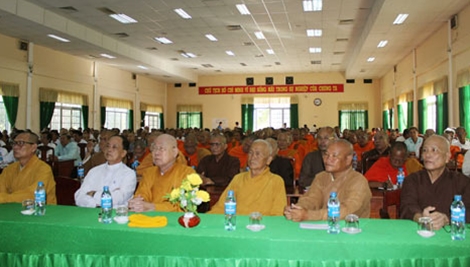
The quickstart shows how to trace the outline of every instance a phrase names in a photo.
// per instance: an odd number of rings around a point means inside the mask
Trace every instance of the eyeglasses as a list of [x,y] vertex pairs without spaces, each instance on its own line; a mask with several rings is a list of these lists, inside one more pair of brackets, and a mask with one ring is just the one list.
[[[150,150],[153,152],[163,152],[163,153],[167,151],[168,151],[169,148],[161,146],[156,146],[152,144],[150,147]],[[170,148],[175,148],[174,146]]]
[[223,145],[223,143],[209,143],[211,147],[212,146],[219,147]]
[[22,147],[26,144],[31,144],[29,145],[35,144],[34,142],[22,141],[13,141],[11,142],[11,146],[13,146],[18,145],[16,146]]

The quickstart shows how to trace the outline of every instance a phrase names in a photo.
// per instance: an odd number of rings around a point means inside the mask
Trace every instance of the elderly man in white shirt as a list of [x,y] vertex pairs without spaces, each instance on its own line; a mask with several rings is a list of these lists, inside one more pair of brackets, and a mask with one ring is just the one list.
[[86,207],[96,207],[101,205],[101,195],[104,186],[108,186],[112,196],[113,202],[113,207],[125,205],[126,207],[129,199],[131,199],[135,190],[137,181],[135,172],[123,163],[122,164],[122,159],[126,156],[129,143],[125,137],[119,136],[113,136],[108,141],[104,151],[107,162],[91,169],[86,176],[83,183],[80,188],[75,194],[75,201],[77,206]]

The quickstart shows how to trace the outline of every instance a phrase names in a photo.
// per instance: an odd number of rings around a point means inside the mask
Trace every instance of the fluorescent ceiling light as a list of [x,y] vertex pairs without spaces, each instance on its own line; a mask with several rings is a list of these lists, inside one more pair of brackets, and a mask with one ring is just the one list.
[[399,14],[396,18],[394,22],[393,23],[393,24],[398,25],[403,23],[407,18],[409,14]]
[[47,36],[51,38],[55,39],[62,42],[70,42],[70,40],[64,38],[53,34],[48,34]]
[[140,65],[138,65],[138,68],[145,70],[148,70],[148,68],[144,66]]
[[137,23],[137,20],[136,20],[131,17],[126,15],[126,14],[121,13],[119,14],[113,14],[109,15],[109,16],[123,24]]
[[173,42],[167,38],[165,37],[155,37],[154,39],[162,44],[172,44]]
[[254,33],[257,38],[260,39],[265,39],[265,38],[264,34],[260,31]]
[[375,59],[375,57],[369,57],[367,60],[367,62],[373,62]]
[[192,53],[182,52],[184,53],[181,53],[182,56],[186,58],[194,58],[197,56]]
[[235,54],[231,51],[225,51],[227,55],[231,56],[235,56]]
[[319,47],[310,47],[309,50],[310,53],[321,53],[322,49]]
[[388,41],[386,40],[382,40],[382,42],[381,40],[377,46],[378,48],[382,48],[386,46],[388,43]]
[[108,54],[103,53],[99,55],[103,56],[102,57],[110,59],[114,59],[117,58]]
[[236,6],[239,11],[241,14],[242,15],[249,15],[251,14],[249,10],[248,9],[245,4],[237,4]]
[[304,0],[303,3],[303,9],[305,12],[314,11],[321,11],[322,9],[322,0]]
[[275,54],[273,50],[274,49],[266,49],[266,51],[267,53],[273,55],[271,54]]
[[178,8],[180,9],[174,9],[175,12],[184,19],[190,19],[192,18],[188,13],[183,10],[184,9]]
[[318,37],[322,36],[322,29],[307,29],[306,32],[307,32],[307,36],[312,37]]
[[207,34],[205,35],[207,39],[208,38],[210,41],[218,41],[218,39],[211,34]]

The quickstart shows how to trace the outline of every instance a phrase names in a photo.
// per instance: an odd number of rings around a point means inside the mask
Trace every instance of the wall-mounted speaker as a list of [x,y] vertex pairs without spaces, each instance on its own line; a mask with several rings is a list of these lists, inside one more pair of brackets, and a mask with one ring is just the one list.
[[355,79],[348,79],[347,78],[346,83],[355,83]]
[[189,85],[188,83],[189,87],[196,87],[196,83],[189,83]]
[[246,80],[246,85],[253,85],[254,83],[254,78],[252,77],[247,77]]
[[174,86],[175,88],[179,88],[183,86],[182,85],[181,83],[175,83]]
[[134,73],[132,73],[132,79],[135,80],[136,80],[136,74]]
[[456,29],[458,26],[458,17],[459,16],[455,15],[451,17],[450,22],[451,29]]
[[363,82],[365,84],[372,84],[373,80],[371,79],[364,79]]
[[265,80],[265,84],[268,85],[273,85],[273,77],[266,77]]
[[294,84],[294,77],[292,76],[286,76],[285,79],[285,84]]
[[28,51],[28,42],[22,41],[20,41],[19,45],[19,49],[24,51]]

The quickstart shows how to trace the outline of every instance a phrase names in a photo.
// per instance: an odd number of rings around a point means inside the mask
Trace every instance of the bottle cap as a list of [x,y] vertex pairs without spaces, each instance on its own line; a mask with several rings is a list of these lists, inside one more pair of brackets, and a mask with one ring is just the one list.
[[103,191],[108,191],[109,189],[109,187],[108,186],[104,186],[103,189]]
[[43,186],[44,185],[42,181],[39,181],[38,184],[38,186]]
[[461,201],[462,200],[462,196],[460,195],[455,195],[454,198],[455,201]]
[[233,190],[229,190],[228,192],[228,196],[231,197],[235,196],[234,195],[234,191]]
[[336,197],[337,195],[338,194],[334,191],[330,193],[330,197]]

